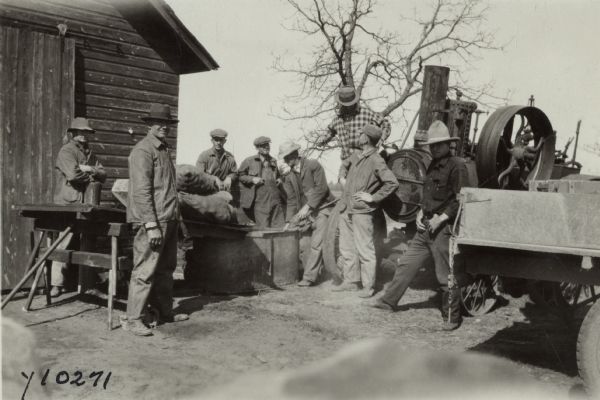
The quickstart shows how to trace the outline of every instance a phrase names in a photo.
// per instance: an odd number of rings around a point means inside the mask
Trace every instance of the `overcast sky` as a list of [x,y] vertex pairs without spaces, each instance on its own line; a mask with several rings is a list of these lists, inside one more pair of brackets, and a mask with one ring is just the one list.
[[[293,93],[295,88],[289,76],[273,71],[271,67],[275,55],[286,53],[293,55],[300,54],[307,49],[307,43],[299,34],[285,30],[282,25],[293,13],[284,0],[166,0],[177,15],[219,63],[220,70],[181,76],[180,89],[178,163],[194,163],[199,153],[210,146],[209,131],[217,127],[229,131],[230,137],[227,146],[239,161],[255,152],[251,141],[260,134],[273,138],[272,152],[276,155],[279,144],[287,138],[298,138],[302,134],[298,128],[269,114],[275,110],[282,95]],[[505,0],[491,2],[492,6],[487,15],[490,30],[496,32],[497,43],[507,44],[502,52],[486,53],[468,77],[476,82],[494,81],[497,95],[510,93],[509,104],[525,104],[531,93],[535,95],[536,105],[546,113],[558,135],[558,145],[563,144],[569,136],[573,136],[578,118],[583,120],[580,139],[582,144],[593,145],[600,140],[600,0]],[[377,5],[382,26],[393,25],[407,3],[396,0],[380,0]],[[584,172],[600,174],[600,157],[587,152],[581,144],[576,158],[584,164]],[[331,153],[324,161],[329,180],[335,180],[340,155]],[[401,138],[402,128],[392,129],[391,140]],[[424,12],[423,1],[408,1]],[[485,121],[485,116],[480,122],[480,129]]]

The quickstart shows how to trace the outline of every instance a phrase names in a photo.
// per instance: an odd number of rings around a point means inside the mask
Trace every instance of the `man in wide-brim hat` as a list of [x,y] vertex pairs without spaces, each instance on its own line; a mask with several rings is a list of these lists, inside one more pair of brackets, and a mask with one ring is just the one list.
[[[84,199],[84,193],[89,184],[94,181],[105,182],[106,174],[104,169],[90,149],[88,143],[88,136],[94,132],[86,118],[76,116],[67,130],[68,142],[62,146],[57,156],[55,168],[61,173],[53,201],[57,204],[65,204],[82,203]],[[58,261],[53,261],[52,266],[51,282],[52,288],[50,293],[52,297],[57,297],[64,291],[66,264]],[[69,246],[74,235],[70,234],[61,244],[62,249]]]
[[127,216],[127,221],[131,223],[135,236],[133,246],[133,268],[131,276],[127,306],[127,317],[123,328],[138,336],[149,336],[153,332],[141,322],[148,303],[159,311],[159,322],[176,322],[188,319],[187,314],[173,314],[173,274],[177,261],[177,242],[178,222],[180,214],[176,189],[175,169],[170,156],[167,138],[172,126],[179,121],[172,116],[169,105],[152,104],[149,114],[140,118],[148,125],[148,134],[134,146],[128,158],[129,170],[129,182]]
[[333,137],[337,137],[341,147],[341,159],[345,160],[355,152],[361,150],[361,146],[359,138],[365,125],[369,124],[377,126],[382,129],[382,135],[380,141],[381,144],[388,138],[391,132],[391,126],[389,120],[380,114],[371,110],[365,105],[360,104],[360,100],[359,95],[354,87],[345,85],[339,88],[335,96],[339,109],[338,113],[328,127],[329,132],[329,136],[323,140],[323,144],[329,142]]
[[459,204],[458,196],[462,187],[467,184],[468,175],[464,159],[451,155],[450,144],[461,139],[450,136],[448,129],[442,121],[434,121],[428,131],[428,140],[424,143],[429,145],[433,159],[427,171],[423,191],[423,202],[416,221],[418,230],[409,247],[400,260],[393,279],[383,296],[371,304],[374,307],[391,311],[396,310],[397,304],[422,265],[431,258],[434,259],[436,275],[442,291],[442,315],[444,319],[443,330],[450,330],[458,328],[461,322],[460,307],[460,290],[454,279],[449,282],[450,269],[449,260],[449,242],[453,223],[457,215]]
[[305,260],[303,278],[298,284],[301,288],[314,285],[323,267],[322,252],[322,246],[328,219],[335,201],[328,185],[324,169],[317,160],[301,157],[299,153],[300,147],[297,143],[289,141],[280,145],[279,156],[290,168],[289,178],[295,178],[296,186],[292,196],[288,196],[286,221],[292,225],[300,225],[309,221],[312,228],[310,250]]

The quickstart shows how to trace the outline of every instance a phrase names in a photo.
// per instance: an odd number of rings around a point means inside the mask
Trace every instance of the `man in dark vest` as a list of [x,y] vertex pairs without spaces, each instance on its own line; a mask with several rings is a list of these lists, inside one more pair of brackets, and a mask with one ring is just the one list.
[[[304,267],[303,279],[297,284],[302,287],[312,286],[316,281],[323,266],[322,253],[322,246],[329,216],[335,199],[330,191],[323,168],[317,160],[303,158],[299,154],[300,145],[292,142],[286,142],[280,146],[279,156],[291,169],[290,174],[295,174],[299,178],[298,193],[295,197],[300,199],[301,206],[297,212],[289,221],[293,222],[309,221],[313,227],[310,244],[310,251]],[[293,200],[288,198],[288,202]]]
[[219,190],[231,191],[232,182],[237,178],[237,166],[233,154],[225,150],[224,146],[227,140],[228,133],[222,129],[216,129],[210,132],[212,148],[201,153],[197,160],[196,165],[201,171],[214,177]]
[[127,318],[124,328],[135,335],[148,336],[152,334],[151,330],[145,326],[141,319],[149,302],[159,311],[159,322],[176,322],[188,319],[187,314],[173,314],[173,274],[177,261],[177,236],[180,214],[176,188],[175,169],[170,156],[169,145],[166,140],[171,127],[179,121],[171,116],[170,107],[166,105],[152,104],[149,115],[141,118],[148,126],[147,136],[138,142],[129,155],[129,182],[127,216],[127,221],[131,223],[135,236],[133,244],[133,268],[131,276],[127,306]]
[[[60,176],[54,200],[55,204],[75,204],[83,202],[85,190],[92,181],[105,182],[106,174],[104,169],[90,149],[88,143],[88,135],[94,132],[85,118],[78,117],[74,118],[68,131],[69,140],[59,151],[56,162],[56,169],[60,172]],[[52,288],[50,293],[53,298],[59,296],[64,290],[66,264],[62,262],[52,261],[51,282]],[[72,232],[60,245],[64,248],[70,245],[73,238]]]
[[435,264],[436,275],[442,291],[442,315],[444,319],[443,330],[452,330],[458,328],[461,322],[460,307],[460,289],[453,281],[449,290],[449,241],[451,234],[451,228],[456,217],[459,205],[458,195],[468,179],[466,167],[464,160],[451,154],[451,143],[460,139],[450,136],[447,127],[440,121],[434,121],[428,131],[428,142],[433,158],[426,175],[423,192],[423,204],[416,221],[418,231],[405,254],[401,258],[393,279],[383,296],[370,305],[374,307],[391,311],[395,310],[399,301],[422,265],[432,257]]
[[279,187],[281,184],[280,173],[276,161],[270,154],[270,147],[271,139],[264,136],[260,136],[254,140],[254,145],[259,153],[247,158],[243,161],[238,171],[239,179],[241,183],[241,206],[244,210],[249,218],[255,222],[258,227],[265,228],[279,228],[284,226],[284,214],[282,204],[282,193]]

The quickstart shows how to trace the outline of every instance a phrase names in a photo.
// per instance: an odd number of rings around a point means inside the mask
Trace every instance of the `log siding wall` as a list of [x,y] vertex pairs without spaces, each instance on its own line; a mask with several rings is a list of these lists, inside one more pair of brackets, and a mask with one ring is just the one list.
[[[66,24],[68,28],[66,37],[75,39],[75,107],[73,116],[84,116],[90,120],[90,124],[96,131],[90,139],[90,146],[107,170],[108,178],[103,188],[102,197],[103,204],[117,204],[110,191],[115,179],[128,177],[127,157],[135,143],[145,136],[146,128],[140,119],[154,102],[169,104],[176,115],[178,106],[179,76],[170,66],[107,0],[2,0],[0,7],[0,24],[23,29],[37,30],[58,35],[57,24]],[[169,141],[176,151],[176,132]],[[50,169],[54,165],[39,166]]]

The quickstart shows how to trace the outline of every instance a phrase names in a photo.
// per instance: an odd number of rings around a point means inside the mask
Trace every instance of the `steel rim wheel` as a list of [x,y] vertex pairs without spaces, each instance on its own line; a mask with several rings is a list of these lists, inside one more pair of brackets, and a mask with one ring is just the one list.
[[[519,190],[526,189],[528,181],[550,179],[554,163],[555,137],[551,123],[545,114],[537,107],[517,106],[501,107],[490,116],[483,127],[481,136],[477,145],[476,160],[477,173],[481,187],[494,188],[515,189]],[[516,145],[524,135],[529,128],[534,141],[530,148],[539,147],[536,152],[528,151],[526,159]],[[499,177],[504,179],[499,182]],[[528,159],[534,155],[534,159]]]

